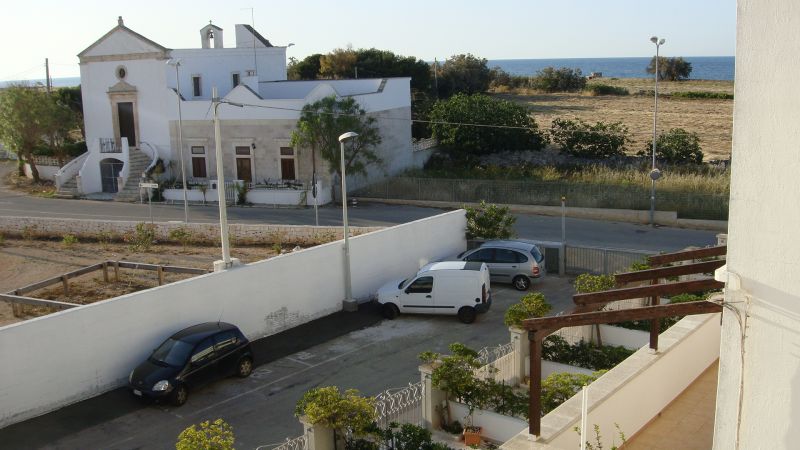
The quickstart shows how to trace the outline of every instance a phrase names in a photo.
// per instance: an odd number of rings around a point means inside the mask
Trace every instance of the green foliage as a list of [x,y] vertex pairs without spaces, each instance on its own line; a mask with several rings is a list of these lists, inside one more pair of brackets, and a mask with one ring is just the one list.
[[370,397],[363,397],[356,389],[349,389],[342,393],[336,386],[317,388],[307,391],[298,402],[295,409],[295,416],[305,416],[313,424],[319,424],[337,430],[341,430],[357,434],[363,433],[368,429],[375,419],[374,399]]
[[185,227],[178,227],[170,231],[168,236],[170,240],[179,242],[185,250],[188,245],[192,240],[194,236],[192,232],[189,228]]
[[123,237],[124,240],[132,251],[148,251],[155,243],[155,227],[153,224],[137,223],[135,231],[126,233]]
[[547,67],[538,71],[531,81],[531,87],[538,90],[546,92],[573,92],[582,90],[586,84],[586,79],[582,74],[581,69],[572,69],[564,67],[557,69],[551,67]]
[[647,261],[646,257],[645,259],[632,263],[630,267],[629,267],[627,271],[630,272],[640,271],[645,270],[651,269],[651,267]]
[[734,100],[734,94],[720,92],[698,91],[680,91],[678,92],[673,92],[669,95],[674,98],[701,99],[715,99]]
[[[470,95],[458,94],[446,100],[441,100],[435,103],[430,113],[432,134],[451,155],[462,158],[472,155],[480,155],[509,150],[538,150],[544,147],[545,141],[535,121],[524,106],[508,101],[494,98],[481,94]],[[494,128],[490,126],[512,127],[514,128]]]
[[[425,428],[415,425],[406,423],[401,425],[393,422],[385,429],[376,429],[370,433],[383,443],[382,447],[373,442],[366,441],[373,446],[365,446],[361,444],[364,448],[379,450],[379,448],[384,448],[396,450],[446,450],[451,448],[446,445],[432,442],[432,433]],[[354,447],[353,443],[349,442],[346,448],[349,450]]]
[[605,373],[607,371],[597,371],[590,375],[570,373],[566,372],[553,373],[546,377],[542,382],[542,392],[541,396],[542,408],[542,415],[547,414],[558,406],[566,401],[580,391],[583,386],[588,385]]
[[562,337],[555,335],[550,335],[543,341],[542,352],[542,358],[547,360],[584,368],[595,370],[610,369],[618,364],[631,355],[634,352],[621,346],[596,346],[582,340],[578,343],[574,345],[570,345]]
[[477,207],[465,207],[466,211],[467,226],[466,233],[468,239],[507,239],[514,236],[513,226],[516,221],[516,217],[510,214],[508,207],[500,207],[494,204],[488,204],[482,200]]
[[247,195],[250,191],[250,187],[248,183],[244,182],[245,183],[240,183],[235,185],[236,190],[237,198],[236,204],[242,206],[247,204]]
[[357,56],[355,51],[349,45],[348,48],[337,48],[328,53],[321,56],[319,60],[320,64],[319,74],[321,78],[334,79],[344,79],[355,78],[355,74],[354,67],[357,60]]
[[[600,433],[600,428],[598,424],[594,424],[595,444],[593,444],[586,440],[586,449],[591,450],[603,450],[602,439]],[[615,440],[612,444],[610,450],[617,450],[622,447],[628,441],[624,433],[620,428],[618,424],[615,423],[615,427],[617,431],[617,437],[619,437],[621,441],[620,447],[617,446]],[[581,431],[580,427],[576,426],[572,429],[580,435]]]
[[627,127],[620,122],[611,123],[597,122],[593,125],[579,119],[573,120],[557,118],[552,121],[550,132],[552,142],[560,146],[562,150],[576,157],[595,158],[605,158],[624,155],[625,146],[630,140]]
[[426,91],[430,90],[432,77],[430,65],[424,61],[412,56],[401,56],[387,50],[381,50],[374,48],[360,49],[356,51],[356,62],[359,78],[407,77],[411,77],[411,88],[415,90]]
[[[657,139],[656,151],[658,160],[671,164],[701,164],[703,160],[704,155],[701,148],[699,136],[694,132],[689,132],[681,128],[674,128],[666,132],[659,135]],[[649,140],[643,149],[637,153],[641,156],[652,155],[652,140]]]
[[320,71],[320,60],[323,55],[316,53],[308,56],[302,60],[298,60],[293,57],[289,58],[289,63],[287,67],[287,78],[290,80],[313,80],[317,79]]
[[505,325],[509,327],[521,327],[524,320],[532,318],[544,317],[553,308],[550,304],[546,302],[544,295],[540,292],[533,292],[527,294],[521,298],[519,302],[512,305],[506,310],[504,321]]
[[303,107],[296,129],[292,134],[292,145],[307,147],[312,150],[312,159],[317,152],[328,164],[332,171],[340,176],[340,144],[338,139],[341,134],[352,131],[360,135],[348,140],[345,146],[345,170],[348,175],[364,174],[368,165],[381,163],[380,159],[373,149],[382,142],[375,118],[367,115],[365,110],[361,108],[353,97],[346,97],[338,99],[333,95]]
[[[681,57],[674,57],[670,58],[659,56],[658,59],[658,76],[659,80],[672,81],[678,81],[686,79],[690,76],[692,69],[691,63],[685,60]],[[649,74],[655,74],[656,57],[654,55],[645,71]]]
[[630,94],[627,88],[614,86],[598,83],[590,83],[585,86],[584,90],[588,93],[593,96],[603,96],[607,95],[620,96],[626,96]]
[[475,409],[485,402],[486,386],[483,380],[475,378],[474,371],[482,366],[477,357],[477,352],[459,343],[454,343],[449,346],[451,355],[444,355],[428,352],[421,353],[419,357],[423,361],[429,363],[437,363],[432,373],[431,379],[433,386],[447,391],[450,398],[458,400],[467,406],[469,413],[465,418],[467,425],[471,425],[472,415]]
[[586,273],[578,276],[575,281],[575,289],[577,293],[587,293],[603,291],[613,289],[616,283],[614,275],[595,275]]
[[62,246],[67,249],[72,249],[79,241],[77,237],[75,235],[71,234],[65,234],[62,239]]
[[471,54],[459,54],[451,57],[444,62],[440,68],[434,67],[438,75],[438,93],[440,98],[447,98],[458,93],[470,94],[483,93],[489,88],[490,71],[487,65],[487,59],[475,57]]
[[499,383],[490,378],[485,381],[486,398],[481,406],[484,409],[488,409],[503,415],[528,419],[529,413],[529,394],[527,390],[523,390],[519,392],[515,391],[513,387],[503,383]]
[[192,425],[184,430],[179,434],[176,446],[176,450],[233,450],[235,441],[232,427],[221,419],[217,419],[212,423],[205,421],[201,423],[199,429]]

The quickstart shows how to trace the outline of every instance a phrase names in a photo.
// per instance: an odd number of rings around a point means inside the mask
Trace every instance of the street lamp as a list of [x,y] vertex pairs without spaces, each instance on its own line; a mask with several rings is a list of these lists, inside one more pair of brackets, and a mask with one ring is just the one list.
[[660,178],[661,173],[656,167],[657,128],[658,100],[658,84],[659,72],[658,68],[659,60],[659,47],[665,43],[664,37],[660,39],[656,36],[652,36],[649,40],[656,45],[655,73],[654,110],[652,154],[652,169],[649,175],[651,179],[651,197],[650,220],[651,226],[655,228],[655,196],[656,180]]
[[178,153],[180,161],[181,172],[183,192],[184,212],[184,222],[188,224],[188,207],[187,188],[182,137],[182,119],[181,98],[180,83],[179,68],[181,64],[181,59],[168,59],[167,64],[175,67],[177,100],[179,125],[178,128],[178,137],[179,151]]
[[357,310],[357,306],[352,297],[350,261],[349,240],[349,230],[347,210],[347,196],[345,166],[345,141],[352,138],[359,136],[356,132],[348,132],[339,136],[340,148],[341,178],[341,185],[343,209],[344,247],[344,258],[345,290],[344,309],[347,311],[353,311]]
[[215,262],[214,266],[215,272],[227,269],[233,265],[238,263],[238,260],[232,261],[230,256],[228,227],[227,218],[227,208],[225,194],[225,184],[223,168],[220,123],[218,116],[218,108],[222,103],[243,108],[242,104],[227,101],[223,101],[219,99],[216,87],[212,87],[212,94],[213,117],[215,138],[215,153],[217,177],[217,189],[219,208],[221,240],[222,250],[222,261]]

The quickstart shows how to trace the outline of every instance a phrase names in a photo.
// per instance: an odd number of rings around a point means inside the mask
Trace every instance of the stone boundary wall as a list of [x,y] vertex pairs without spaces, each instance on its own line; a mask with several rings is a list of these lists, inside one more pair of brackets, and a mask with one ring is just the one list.
[[[0,221],[0,235],[35,238],[61,238],[67,234],[72,234],[79,238],[92,239],[122,240],[125,235],[134,233],[140,221],[114,221],[50,218],[1,216]],[[236,244],[274,243],[278,242],[290,244],[317,244],[342,239],[343,231],[341,226],[275,225],[269,224],[229,224],[230,240]],[[155,222],[154,226],[155,230],[155,240],[163,242],[170,241],[169,235],[172,230],[183,228],[188,230],[192,236],[191,241],[213,244],[220,238],[219,224],[212,223]],[[385,227],[350,227],[351,233],[355,236],[383,229]]]

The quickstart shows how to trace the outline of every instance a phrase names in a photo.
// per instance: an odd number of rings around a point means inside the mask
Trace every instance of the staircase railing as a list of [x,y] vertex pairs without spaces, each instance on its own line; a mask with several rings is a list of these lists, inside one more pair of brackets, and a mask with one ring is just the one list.
[[56,172],[54,176],[57,189],[60,189],[62,185],[77,175],[89,155],[88,151],[81,155],[66,164],[58,170]]
[[[156,165],[159,159],[159,154],[156,146],[154,146],[144,141],[140,141],[140,149],[151,157],[151,162],[148,166],[144,171],[144,173],[149,173]],[[151,150],[147,151],[144,151],[144,146],[146,146]]]

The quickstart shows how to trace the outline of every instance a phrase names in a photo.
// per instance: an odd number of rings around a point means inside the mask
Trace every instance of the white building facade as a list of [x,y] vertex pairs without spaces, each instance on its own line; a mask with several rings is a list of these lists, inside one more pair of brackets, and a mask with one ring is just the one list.
[[[331,171],[318,154],[312,162],[310,149],[294,148],[290,142],[303,106],[328,96],[351,97],[371,116],[376,118],[382,141],[376,150],[383,163],[369,168],[367,176],[348,178],[348,187],[356,188],[372,179],[394,174],[414,164],[411,145],[410,78],[298,81],[286,81],[286,47],[273,45],[249,25],[235,25],[235,47],[225,47],[224,30],[210,23],[200,30],[200,49],[167,49],[128,28],[119,17],[118,25],[80,54],[81,80],[88,152],[64,167],[55,178],[60,189],[71,189],[78,195],[105,192],[124,200],[139,199],[139,183],[145,171],[166,184],[181,179],[181,156],[191,192],[190,201],[216,198],[210,191],[216,188],[216,166],[212,103],[212,89],[216,87],[220,100],[246,105],[240,108],[225,104],[219,106],[225,179],[250,184],[254,189],[248,198],[252,202],[311,204],[310,186],[312,167],[316,167],[320,204],[330,200]],[[296,191],[289,196],[266,192],[261,189]],[[179,122],[182,137],[183,149],[179,144]]]

